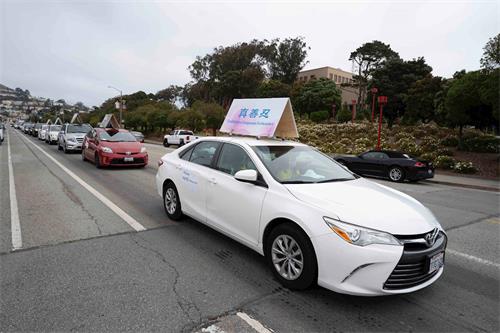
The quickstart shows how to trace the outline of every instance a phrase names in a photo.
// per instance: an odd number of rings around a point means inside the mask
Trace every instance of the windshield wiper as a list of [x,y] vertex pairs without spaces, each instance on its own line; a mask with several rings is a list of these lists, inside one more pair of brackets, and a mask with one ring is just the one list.
[[322,183],[335,182],[344,181],[355,180],[351,178],[336,178],[338,179],[333,179],[318,181],[315,183]]
[[294,181],[282,181],[281,184],[311,184],[315,182],[306,181],[296,180]]

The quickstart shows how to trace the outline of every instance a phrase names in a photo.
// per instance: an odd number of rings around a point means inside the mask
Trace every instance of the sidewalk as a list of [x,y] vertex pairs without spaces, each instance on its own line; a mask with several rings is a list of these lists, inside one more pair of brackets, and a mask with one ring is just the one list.
[[432,179],[428,179],[422,182],[434,183],[471,188],[493,191],[500,191],[500,181],[480,178],[475,177],[447,175],[436,173]]

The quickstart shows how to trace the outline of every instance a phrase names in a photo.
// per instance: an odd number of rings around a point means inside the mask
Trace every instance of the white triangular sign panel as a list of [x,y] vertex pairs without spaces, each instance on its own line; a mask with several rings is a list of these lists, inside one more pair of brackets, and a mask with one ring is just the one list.
[[291,103],[289,98],[264,98],[260,99],[234,99],[222,125],[219,132],[249,136],[264,137],[298,138],[298,133]]

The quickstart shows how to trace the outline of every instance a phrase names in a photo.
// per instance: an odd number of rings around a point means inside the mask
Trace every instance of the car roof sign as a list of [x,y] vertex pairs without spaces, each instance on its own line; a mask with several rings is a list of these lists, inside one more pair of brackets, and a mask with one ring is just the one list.
[[223,124],[220,129],[220,132],[247,136],[264,137],[298,138],[298,133],[291,103],[289,98],[252,98],[248,99],[234,99],[228,111]]

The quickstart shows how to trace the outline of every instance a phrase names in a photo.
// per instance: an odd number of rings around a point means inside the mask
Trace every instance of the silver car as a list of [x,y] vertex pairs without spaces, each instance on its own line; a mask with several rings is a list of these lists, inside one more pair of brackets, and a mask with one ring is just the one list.
[[58,136],[58,149],[62,150],[66,153],[73,151],[78,151],[82,150],[82,145],[85,135],[93,128],[88,124],[64,124],[61,129]]

